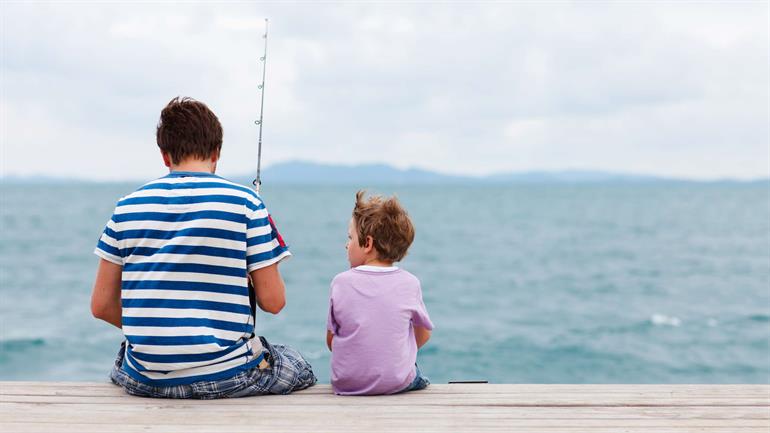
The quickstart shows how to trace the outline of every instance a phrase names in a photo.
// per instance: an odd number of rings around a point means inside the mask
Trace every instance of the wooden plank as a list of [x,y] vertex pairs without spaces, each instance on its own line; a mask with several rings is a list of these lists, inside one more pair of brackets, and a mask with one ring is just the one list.
[[0,431],[27,432],[129,432],[140,431],[173,433],[183,432],[310,431],[317,433],[329,431],[460,431],[605,432],[716,432],[749,433],[770,431],[770,385],[434,385],[423,391],[392,396],[356,397],[335,396],[328,385],[321,385],[287,396],[267,396],[209,401],[152,399],[129,396],[116,386],[106,383],[70,383],[0,382]]
[[215,405],[204,409],[183,406],[178,408],[129,406],[106,410],[96,405],[40,406],[0,407],[0,418],[5,423],[46,423],[57,424],[118,422],[124,424],[150,423],[156,425],[218,425],[226,418],[228,426],[257,424],[275,427],[288,427],[305,425],[309,428],[318,423],[342,425],[367,421],[376,424],[387,424],[408,419],[413,427],[428,426],[437,419],[453,423],[466,424],[469,419],[477,426],[491,426],[502,424],[513,426],[603,426],[626,427],[642,426],[651,427],[676,426],[707,427],[770,427],[770,418],[764,408],[733,408],[726,410],[702,408],[702,412],[694,412],[689,408],[665,408],[659,411],[641,411],[637,408],[594,408],[590,411],[562,407],[561,411],[552,408],[507,408],[485,407],[472,409],[441,407],[430,409],[420,406],[410,408],[345,406],[341,407],[327,406],[307,410],[294,407],[270,408],[257,406],[249,408],[224,408]]
[[[538,422],[521,423],[499,420],[437,418],[433,420],[422,420],[418,421],[401,419],[371,419],[358,417],[343,419],[319,418],[303,418],[299,420],[278,423],[271,420],[254,420],[247,424],[231,424],[229,419],[221,420],[221,424],[196,425],[192,424],[125,424],[118,420],[112,423],[108,420],[96,425],[114,425],[142,427],[150,425],[156,427],[158,431],[174,430],[178,427],[197,428],[201,431],[232,431],[236,430],[267,431],[316,431],[324,428],[333,431],[367,431],[371,432],[400,430],[415,431],[435,430],[444,431],[491,431],[495,430],[520,431],[528,431],[534,429],[548,429],[552,430],[577,429],[584,431],[595,431],[596,429],[611,430],[618,432],[630,430],[654,432],[679,429],[680,431],[709,430],[717,430],[728,431],[732,428],[732,433],[738,433],[749,429],[769,431],[767,425],[754,426],[737,424],[715,425],[700,425],[692,423],[679,423],[675,425],[663,422],[655,424],[647,423],[632,423],[606,422],[561,424],[552,422]],[[60,426],[74,425],[74,423],[52,424],[26,424],[38,427],[39,431],[55,432],[60,430]],[[19,429],[8,429],[3,431],[16,431]],[[102,430],[108,432],[113,430]]]
[[[54,426],[46,425],[16,424],[4,424],[8,432],[21,433],[48,433],[52,432],[67,433],[139,433],[252,433],[262,431],[266,431],[262,425],[238,426],[222,426],[216,427],[187,425],[183,426],[129,425],[110,424],[74,424]],[[647,427],[628,427],[620,429],[616,427],[592,427],[589,432],[596,433],[748,433],[767,433],[767,427],[754,428],[750,427],[737,429],[733,427],[665,427],[652,430]],[[558,428],[530,426],[525,429],[521,428],[516,429],[517,433],[583,433],[588,430],[584,427],[577,427],[571,426]],[[342,431],[360,431],[357,426],[347,428],[336,425],[317,425],[312,428],[313,433],[334,433]],[[383,431],[398,433],[413,433],[417,430],[406,423],[399,426],[388,426],[387,430],[383,429],[369,429],[368,433]],[[512,427],[504,425],[482,428],[486,432],[510,432]],[[475,432],[483,430],[471,425],[462,425],[456,427],[452,427],[450,431],[460,431]],[[442,426],[421,427],[420,431],[427,433],[448,431],[448,427]],[[279,431],[307,433],[307,427],[301,427],[294,429],[287,429]]]
[[[563,385],[519,384],[434,384],[428,388],[415,394],[496,394],[543,393],[613,394],[620,393],[666,393],[671,392],[679,394],[700,396],[727,395],[763,396],[770,399],[770,385],[688,385],[581,385],[569,384]],[[82,396],[93,391],[93,395],[114,394],[122,394],[122,389],[107,382],[0,382],[0,395],[12,394],[33,395],[49,394],[53,392],[75,392]],[[328,394],[332,393],[330,384],[319,384],[298,393],[307,394]]]
[[157,400],[146,399],[139,401],[128,401],[122,405],[102,405],[97,402],[85,403],[65,403],[61,404],[32,402],[22,403],[0,403],[0,412],[12,414],[17,411],[23,412],[38,409],[48,411],[68,411],[87,410],[91,412],[144,411],[182,410],[229,413],[241,411],[268,412],[301,412],[312,413],[331,410],[348,411],[354,410],[361,411],[375,410],[397,412],[407,410],[418,410],[428,413],[456,410],[461,410],[465,413],[482,413],[486,411],[503,411],[531,416],[544,413],[548,416],[568,417],[574,414],[590,414],[595,417],[601,414],[611,417],[622,415],[628,418],[632,415],[641,416],[693,417],[710,418],[748,417],[762,419],[770,419],[770,408],[763,406],[601,406],[594,405],[570,406],[450,406],[417,404],[409,405],[373,405],[333,402],[315,405],[295,405],[288,402],[282,405],[262,405],[258,399],[238,399],[251,404],[225,405],[221,401],[181,400]]
[[291,415],[300,412],[304,415],[323,415],[331,413],[342,415],[368,413],[396,416],[403,413],[418,414],[425,416],[441,415],[460,410],[464,416],[475,416],[484,417],[488,415],[509,419],[657,419],[744,420],[757,420],[766,423],[770,420],[770,412],[767,408],[755,407],[736,407],[726,408],[704,407],[581,407],[575,408],[553,407],[460,407],[462,408],[417,405],[407,409],[397,406],[384,406],[373,408],[369,406],[348,405],[310,406],[299,409],[294,406],[263,407],[258,405],[247,407],[226,407],[210,403],[203,411],[200,405],[132,405],[106,407],[96,404],[68,405],[8,404],[0,406],[0,416],[5,420],[39,422],[47,416],[55,414],[67,414],[88,413],[91,421],[96,422],[99,417],[120,413],[140,419],[144,416],[154,416],[158,414],[184,414],[193,412],[188,419],[191,420],[198,416],[206,417],[213,414],[219,417],[241,413],[247,417],[259,417],[267,415]]
[[309,431],[314,425],[363,425],[371,427],[408,424],[417,429],[434,425],[452,426],[463,425],[482,427],[493,427],[499,425],[519,428],[534,427],[557,427],[580,426],[589,428],[596,427],[647,427],[651,429],[667,427],[770,427],[770,420],[750,418],[721,419],[681,418],[559,418],[522,418],[510,415],[503,410],[468,413],[448,410],[425,413],[419,410],[403,410],[395,412],[386,410],[352,411],[336,411],[329,407],[328,410],[308,413],[302,412],[239,411],[226,413],[216,412],[216,416],[203,411],[177,410],[147,411],[84,412],[37,410],[29,410],[22,414],[2,413],[4,423],[21,423],[59,425],[74,424],[100,424],[115,423],[123,425],[149,424],[154,425],[189,425],[218,427],[226,420],[227,426],[256,425],[269,429],[306,427]]
[[[598,386],[586,385],[585,391],[578,385],[562,386],[538,385],[433,385],[426,390],[405,395],[378,397],[365,397],[367,404],[383,404],[381,399],[388,399],[388,404],[400,404],[483,405],[497,404],[530,406],[549,405],[631,405],[636,404],[659,405],[770,405],[770,386],[758,386],[710,385],[702,386],[683,385],[663,386],[645,386],[638,389],[623,385],[616,389],[606,385]],[[58,384],[46,387],[17,384],[13,386],[0,386],[0,401],[11,402],[37,401],[70,403],[84,401],[75,397],[98,398],[104,404],[123,404],[123,399],[127,395],[119,388],[113,385],[77,384]],[[329,398],[337,399],[348,398],[361,399],[361,397],[347,397],[333,396],[329,385],[319,385],[291,395],[292,404],[322,404]],[[287,396],[262,396],[260,404],[284,404],[267,399],[286,398]],[[228,399],[224,404],[249,404]],[[483,392],[486,388],[491,392]]]
[[[431,394],[419,392],[390,396],[352,397],[343,397],[330,394],[311,394],[297,393],[286,396],[261,396],[242,399],[232,399],[220,400],[217,404],[228,405],[247,405],[258,404],[251,399],[259,398],[259,404],[264,406],[290,404],[297,406],[306,405],[354,403],[360,405],[381,405],[408,406],[416,404],[425,405],[458,406],[484,406],[489,405],[512,406],[627,406],[631,405],[650,406],[768,406],[768,401],[763,397],[725,396],[679,396],[672,394],[644,394],[640,393],[624,394],[593,395],[587,394],[565,394],[541,392],[537,394],[498,394],[490,396],[482,394],[463,395]],[[97,401],[102,404],[125,404],[127,398],[134,400],[140,399],[123,393],[115,395],[91,396],[68,395],[62,392],[62,395],[0,395],[0,402],[33,402],[57,404],[64,403],[85,403]],[[163,401],[163,399],[148,399],[154,401]]]
[[[553,394],[498,396],[487,396],[479,394],[466,396],[458,395],[437,395],[418,397],[416,393],[394,396],[342,397],[331,394],[315,395],[264,396],[218,400],[216,405],[227,406],[280,406],[289,404],[296,407],[305,406],[354,404],[362,406],[377,406],[386,405],[403,407],[416,405],[433,406],[481,406],[526,407],[551,406],[572,407],[600,406],[611,407],[636,406],[667,406],[702,406],[706,407],[721,406],[753,406],[762,407],[768,405],[767,400],[762,398],[710,397],[673,397],[657,395],[581,395],[573,394],[565,395]],[[125,395],[93,397],[89,396],[23,396],[19,395],[5,396],[0,395],[0,403],[36,403],[57,404],[96,403],[102,405],[123,405],[129,403],[126,399],[137,400],[140,398]],[[211,406],[211,401],[188,400],[190,405]],[[158,404],[165,399],[148,399]]]

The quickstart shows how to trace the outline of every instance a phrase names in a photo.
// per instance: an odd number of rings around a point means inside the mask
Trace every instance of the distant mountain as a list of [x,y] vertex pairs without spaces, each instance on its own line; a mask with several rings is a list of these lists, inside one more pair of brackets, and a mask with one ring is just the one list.
[[[270,166],[262,170],[262,179],[263,183],[288,184],[352,184],[356,183],[381,184],[484,184],[497,183],[501,184],[524,183],[643,183],[671,181],[685,182],[687,181],[652,176],[619,174],[606,172],[573,170],[549,172],[543,171],[502,173],[481,177],[460,176],[444,174],[418,169],[399,169],[385,164],[345,165],[337,165],[298,161],[291,161]],[[241,175],[237,180],[250,183],[251,179]]]
[[485,177],[484,181],[490,182],[509,183],[605,183],[609,182],[620,183],[642,183],[672,181],[681,182],[686,180],[659,177],[646,175],[623,174],[597,171],[573,170],[567,170],[565,171],[556,171],[552,172],[538,171],[515,173],[504,173],[492,175]]
[[[276,164],[263,169],[261,176],[263,183],[290,184],[349,184],[365,182],[372,184],[423,184],[456,183],[468,182],[471,178],[441,174],[419,169],[408,169],[404,170],[383,164],[370,164],[349,166],[343,165],[331,165],[297,161]],[[242,181],[247,177],[243,176],[238,179]],[[250,178],[247,183],[251,182]]]

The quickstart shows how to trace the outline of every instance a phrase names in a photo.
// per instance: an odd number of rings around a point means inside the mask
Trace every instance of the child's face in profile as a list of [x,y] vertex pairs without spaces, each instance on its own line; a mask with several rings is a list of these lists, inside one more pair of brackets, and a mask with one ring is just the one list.
[[360,246],[357,232],[354,220],[351,218],[348,228],[348,238],[346,246],[347,253],[350,266],[353,267],[359,266],[365,263],[366,255],[364,248]]

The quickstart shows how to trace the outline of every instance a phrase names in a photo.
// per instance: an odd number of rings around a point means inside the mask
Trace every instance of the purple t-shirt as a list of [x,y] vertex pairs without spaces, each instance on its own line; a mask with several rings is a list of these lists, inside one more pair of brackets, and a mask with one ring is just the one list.
[[419,280],[409,272],[393,267],[387,268],[367,266],[361,266],[339,274],[332,281],[327,329],[333,333],[332,370],[331,382],[335,393],[343,395],[382,394],[396,393],[414,381],[417,350],[414,331],[414,326],[434,329],[423,301]]

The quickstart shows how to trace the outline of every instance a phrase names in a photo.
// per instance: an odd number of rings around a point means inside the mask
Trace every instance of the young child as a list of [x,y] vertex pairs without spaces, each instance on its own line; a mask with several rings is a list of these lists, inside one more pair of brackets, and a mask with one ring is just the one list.
[[342,395],[367,395],[388,394],[423,389],[429,385],[428,379],[422,375],[416,364],[417,350],[429,340],[433,326],[423,302],[419,280],[413,274],[392,265],[404,257],[414,238],[414,228],[406,212],[395,198],[371,197],[364,201],[364,191],[359,191],[348,230],[347,252],[351,269],[336,276],[331,283],[330,302],[327,325],[327,344],[332,353],[332,373],[331,382],[335,393]]

